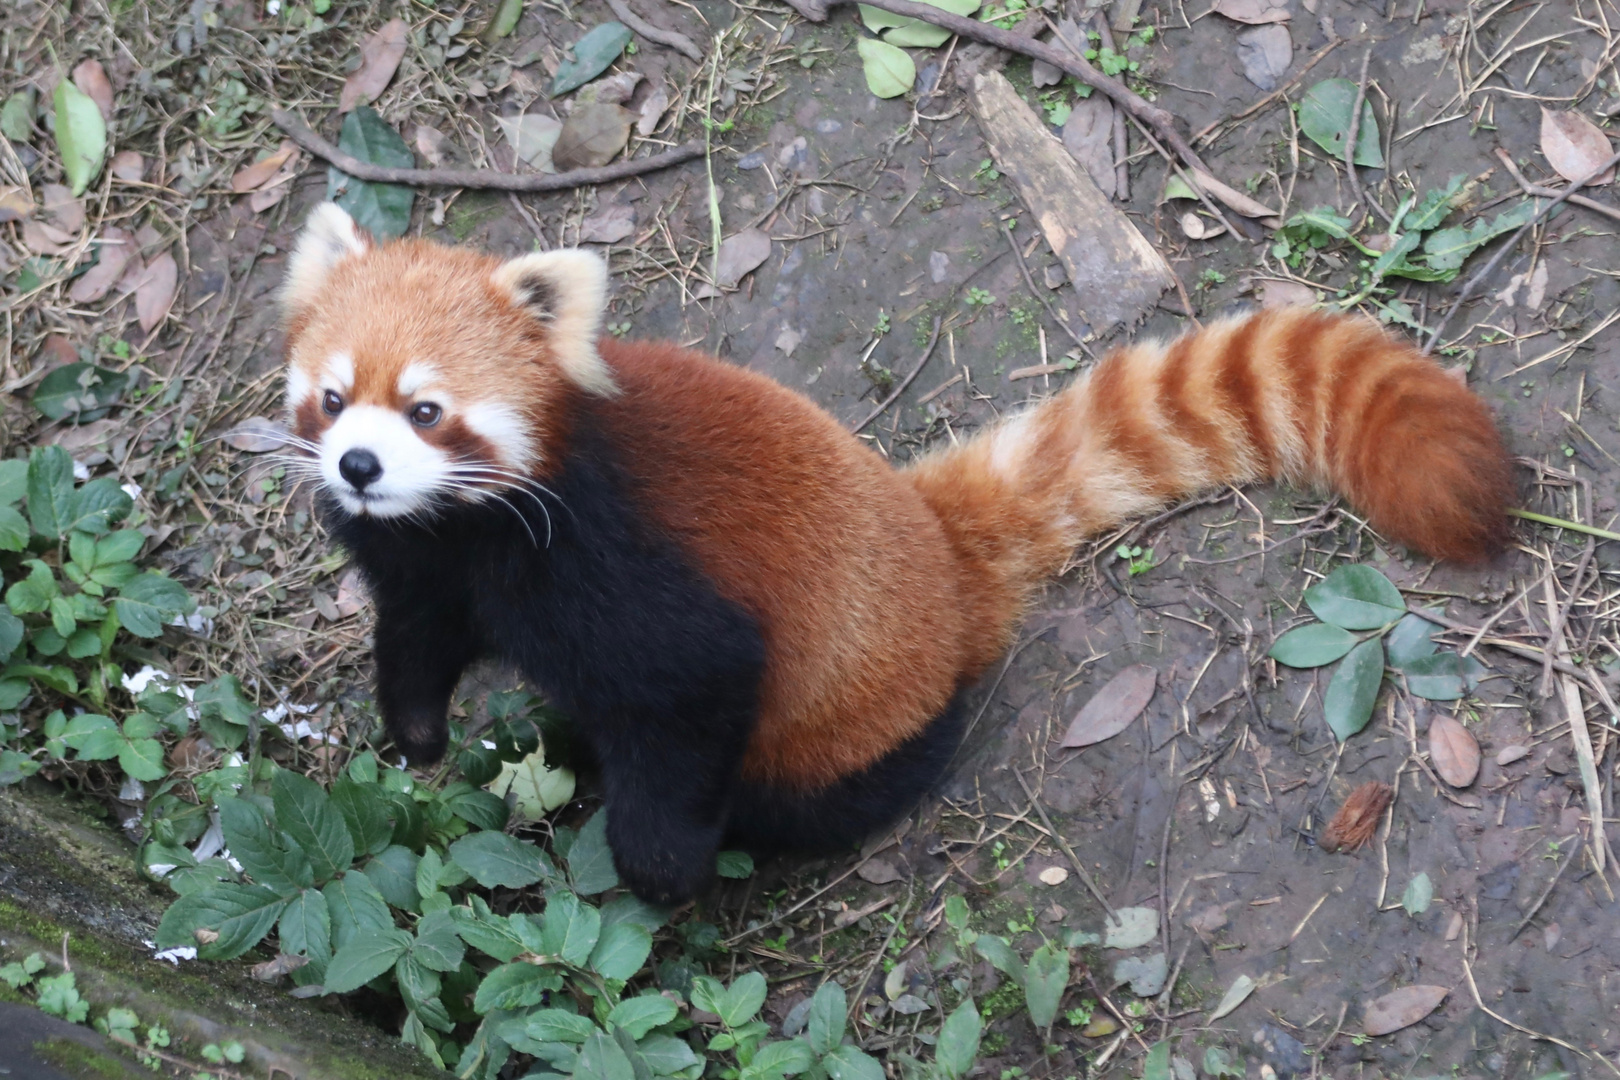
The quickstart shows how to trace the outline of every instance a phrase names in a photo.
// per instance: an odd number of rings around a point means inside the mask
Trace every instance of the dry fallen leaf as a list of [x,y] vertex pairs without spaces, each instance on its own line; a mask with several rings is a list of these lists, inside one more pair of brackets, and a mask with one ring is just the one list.
[[593,103],[622,105],[630,100],[644,76],[637,72],[621,72],[599,79],[581,88],[575,96],[574,103],[576,107]]
[[1530,751],[1529,747],[1521,744],[1514,744],[1503,748],[1496,756],[1495,761],[1498,766],[1506,766],[1517,762],[1528,756]]
[[626,203],[614,203],[602,208],[581,222],[578,243],[615,243],[630,237],[635,231],[636,215],[634,206]]
[[104,120],[110,123],[113,117],[114,99],[113,89],[101,63],[93,59],[87,59],[73,69],[72,78],[74,85],[93,100],[101,113]]
[[296,178],[302,166],[302,153],[294,152],[279,171],[264,184],[248,196],[249,207],[255,213],[261,213],[279,203],[291,191],[291,181]]
[[255,416],[243,420],[223,436],[223,441],[234,448],[253,453],[261,453],[276,449],[286,444],[290,433],[284,424],[264,417]]
[[718,255],[718,285],[723,288],[733,288],[747,274],[759,266],[770,256],[772,244],[769,235],[756,228],[744,230],[724,239],[721,244]]
[[30,190],[26,187],[20,186],[0,185],[0,224],[27,219],[33,214],[36,208]]
[[1261,283],[1261,304],[1264,309],[1292,306],[1311,306],[1318,302],[1317,293],[1307,285],[1294,281],[1267,279]]
[[146,160],[139,152],[132,150],[122,150],[113,156],[108,167],[110,173],[116,178],[125,182],[138,183],[144,181],[146,173]]
[[1370,841],[1375,834],[1382,816],[1393,797],[1393,790],[1389,785],[1379,781],[1369,781],[1354,789],[1320,835],[1319,843],[1325,851],[1354,851]]
[[[1613,154],[1608,138],[1600,129],[1582,114],[1575,112],[1555,112],[1543,106],[1541,110],[1540,144],[1543,153],[1554,170],[1570,182],[1581,180]],[[1615,169],[1611,167],[1590,182],[1593,186],[1611,183],[1615,177]]]
[[281,168],[296,151],[295,145],[289,140],[283,140],[277,150],[260,160],[252,163],[237,171],[232,177],[230,184],[232,192],[243,193],[253,191],[265,185]]
[[860,865],[856,872],[859,877],[871,884],[879,885],[891,883],[902,879],[903,876],[890,860],[874,858],[868,860]]
[[167,315],[175,297],[178,281],[178,268],[172,254],[165,251],[149,262],[144,275],[135,290],[137,315],[143,332],[150,333]]
[[1061,744],[1063,748],[1084,747],[1103,741],[1120,733],[1142,712],[1152,699],[1156,686],[1156,673],[1153,668],[1140,664],[1127,667],[1115,675],[1086,702],[1071,724]]
[[335,604],[339,613],[345,617],[355,614],[364,608],[368,600],[363,581],[356,569],[349,569],[339,581]]
[[1044,885],[1055,886],[1063,884],[1069,878],[1069,871],[1061,866],[1052,866],[1040,872],[1038,878]]
[[1087,99],[1076,101],[1062,129],[1062,139],[1064,146],[1107,198],[1114,198],[1117,180],[1112,138],[1114,107],[1102,94],[1094,94]]
[[361,47],[361,64],[347,77],[340,96],[339,113],[348,112],[358,105],[368,103],[380,96],[392,79],[405,53],[409,28],[403,19],[395,18],[386,23],[370,36]]
[[91,303],[104,297],[121,278],[134,251],[132,236],[116,226],[105,226],[102,231],[96,248],[98,255],[97,263],[76,279],[69,290],[70,299],[79,304]]
[[1432,764],[1441,777],[1453,787],[1464,788],[1470,785],[1478,775],[1480,764],[1480,750],[1474,736],[1457,720],[1447,714],[1439,713],[1432,718],[1428,732],[1428,742]]
[[[497,117],[496,121],[519,159],[544,173],[554,173],[558,170],[553,159],[555,146],[564,127],[560,121],[542,114],[523,114],[515,117]],[[435,143],[436,149],[442,154],[446,152],[447,140]],[[418,143],[420,147],[425,137],[424,129],[418,127]]]
[[87,219],[83,200],[73,196],[70,188],[65,185],[50,183],[41,187],[43,213],[57,228],[76,235],[83,227]]
[[791,356],[803,339],[803,334],[784,323],[774,342],[774,347],[780,350],[787,356]]
[[646,99],[642,104],[636,124],[637,133],[644,137],[652,136],[670,103],[669,95],[660,85]]
[[273,959],[254,965],[250,968],[250,976],[257,981],[268,983],[275,982],[308,964],[309,957],[282,953],[278,953]]
[[552,151],[552,160],[559,172],[606,165],[623,149],[629,137],[632,113],[615,104],[589,104],[576,107],[562,127]]
[[1288,0],[1216,0],[1213,10],[1235,21],[1252,25],[1286,22],[1291,19],[1291,13],[1288,9]]
[[1449,988],[1433,985],[1414,985],[1401,988],[1379,997],[1367,1006],[1363,1026],[1366,1034],[1372,1036],[1386,1035],[1417,1022],[1435,1010],[1449,992]]
[[64,254],[73,247],[77,240],[77,234],[63,230],[50,223],[37,219],[25,220],[22,232],[24,245],[35,254],[52,256]]
[[416,152],[420,154],[434,167],[444,167],[448,164],[459,164],[460,152],[444,133],[428,125],[418,124],[414,134]]
[[1291,34],[1286,26],[1273,23],[1246,30],[1237,35],[1237,54],[1246,78],[1261,90],[1269,92],[1274,89],[1292,63],[1293,45]]
[[1207,906],[1186,920],[1186,924],[1202,938],[1206,939],[1215,932],[1225,927],[1228,923],[1225,905],[1216,904]]

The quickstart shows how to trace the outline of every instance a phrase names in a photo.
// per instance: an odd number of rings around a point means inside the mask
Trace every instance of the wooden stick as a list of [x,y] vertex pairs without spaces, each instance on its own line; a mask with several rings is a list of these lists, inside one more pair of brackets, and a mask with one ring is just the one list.
[[[1561,193],[1554,189],[1532,183],[1524,176],[1511,156],[1505,149],[1498,147],[1494,153],[1527,195],[1539,198],[1557,198]],[[1569,203],[1587,208],[1616,220],[1620,220],[1620,208],[1606,204],[1579,194],[1569,194],[1566,199]]]
[[678,32],[660,28],[648,22],[633,11],[625,0],[606,0],[615,17],[637,34],[649,40],[673,49],[697,63],[703,63],[704,55],[700,48],[687,36]]
[[[1150,103],[1116,79],[1104,74],[1083,58],[1070,55],[1067,51],[976,20],[952,14],[930,5],[909,0],[859,0],[869,6],[941,27],[961,36],[1044,61],[1101,92],[1117,105],[1154,130],[1189,165],[1213,174],[1181,134],[1171,113]],[[825,22],[833,6],[854,3],[858,0],[788,0],[790,6],[812,22]]]
[[935,316],[932,325],[931,336],[921,357],[909,375],[863,420],[851,430],[851,434],[857,434],[868,426],[882,414],[890,405],[894,403],[916,378],[932,354],[938,341],[941,327],[941,317]]
[[311,129],[286,110],[272,109],[271,119],[297,145],[348,174],[362,180],[425,187],[437,186],[529,192],[563,190],[615,181],[667,168],[704,156],[704,146],[700,143],[689,143],[647,158],[624,161],[608,166],[576,169],[554,174],[511,174],[490,170],[393,168],[364,162],[346,153]]

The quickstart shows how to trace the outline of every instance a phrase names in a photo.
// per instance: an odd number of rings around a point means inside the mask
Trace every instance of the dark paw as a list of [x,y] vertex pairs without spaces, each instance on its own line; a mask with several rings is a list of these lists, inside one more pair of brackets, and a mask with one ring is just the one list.
[[666,821],[652,827],[637,828],[629,822],[615,829],[612,809],[609,805],[609,842],[622,884],[647,903],[664,906],[677,906],[694,898],[708,887],[714,876],[720,831],[716,828],[683,829]]
[[428,765],[437,762],[444,756],[448,739],[448,724],[444,718],[431,719],[418,719],[397,723],[391,721],[387,725],[393,743],[412,765]]

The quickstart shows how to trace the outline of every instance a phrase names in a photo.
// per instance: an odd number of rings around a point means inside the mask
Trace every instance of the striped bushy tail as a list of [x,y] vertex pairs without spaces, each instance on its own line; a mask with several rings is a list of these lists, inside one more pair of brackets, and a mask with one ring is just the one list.
[[[924,456],[907,473],[939,517],[962,561],[966,604],[977,624],[1004,634],[1019,616],[1030,588],[1061,567],[1079,542],[1111,526],[1210,487],[1272,478],[1341,492],[1382,534],[1433,556],[1472,563],[1486,558],[1505,540],[1511,487],[1510,464],[1488,409],[1464,384],[1366,319],[1289,307],[1225,320],[1166,344],[1141,343],[1114,352],[1066,390],[963,444]],[[981,667],[1005,646],[1000,638],[984,646]]]

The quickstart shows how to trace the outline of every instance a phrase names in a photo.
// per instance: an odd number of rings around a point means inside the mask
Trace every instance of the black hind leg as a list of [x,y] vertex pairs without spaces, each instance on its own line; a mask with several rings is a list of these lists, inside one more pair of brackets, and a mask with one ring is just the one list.
[[762,853],[781,851],[817,852],[838,850],[856,843],[906,814],[935,786],[956,753],[965,725],[963,694],[958,692],[940,715],[922,731],[861,772],[845,778],[827,788],[808,794],[787,792],[744,781],[738,783],[728,821],[727,842]]

